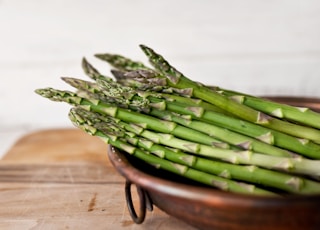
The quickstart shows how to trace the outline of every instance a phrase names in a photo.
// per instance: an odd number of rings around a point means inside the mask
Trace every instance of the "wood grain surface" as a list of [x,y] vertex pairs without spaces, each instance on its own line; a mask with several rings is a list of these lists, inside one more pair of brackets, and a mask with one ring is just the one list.
[[[127,210],[124,194],[124,178],[117,173],[107,158],[107,146],[100,140],[75,129],[58,129],[56,130],[43,130],[29,134],[18,140],[0,162],[0,229],[98,229],[128,229],[132,230],[147,229],[178,229],[190,230],[195,229],[178,220],[169,216],[155,207],[153,212],[148,212],[145,220],[141,225],[134,224]],[[137,199],[134,193],[135,204]]]

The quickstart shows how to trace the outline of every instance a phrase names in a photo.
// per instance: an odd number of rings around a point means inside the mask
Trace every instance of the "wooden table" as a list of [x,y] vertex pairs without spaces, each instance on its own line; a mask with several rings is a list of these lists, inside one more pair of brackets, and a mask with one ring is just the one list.
[[132,230],[147,229],[158,229],[193,230],[195,229],[155,208],[152,212],[148,212],[145,221],[139,226],[132,221],[126,206],[124,195],[124,178],[119,175],[107,159],[107,145],[97,138],[92,137],[77,129],[59,129],[55,130],[43,130],[26,135],[17,141],[0,162],[0,229],[97,229],[128,229]]

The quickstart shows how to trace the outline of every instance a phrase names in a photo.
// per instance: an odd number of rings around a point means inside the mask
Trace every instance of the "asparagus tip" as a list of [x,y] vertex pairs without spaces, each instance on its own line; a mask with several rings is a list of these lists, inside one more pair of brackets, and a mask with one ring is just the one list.
[[149,57],[153,55],[155,53],[154,50],[146,46],[147,45],[140,44],[139,46],[145,54]]
[[98,54],[94,54],[95,57],[99,59],[103,60],[107,59],[105,58],[111,56],[108,54],[104,54],[100,53]]

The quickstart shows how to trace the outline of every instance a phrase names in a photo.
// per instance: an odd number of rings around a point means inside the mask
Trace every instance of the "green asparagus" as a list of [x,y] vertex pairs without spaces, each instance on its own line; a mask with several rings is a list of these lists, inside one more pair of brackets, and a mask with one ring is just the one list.
[[143,129],[108,116],[102,116],[96,113],[79,108],[75,108],[70,111],[74,121],[75,118],[81,122],[89,124],[106,135],[111,133],[114,138],[113,139],[123,140],[123,143],[130,143],[135,146],[148,151],[161,158],[165,158],[171,162],[208,173],[220,176],[225,178],[245,181],[252,184],[259,184],[270,188],[279,189],[288,192],[300,194],[312,194],[320,192],[320,182],[316,182],[300,177],[251,166],[242,166],[218,161],[210,160],[193,155],[187,154],[176,149],[170,149],[158,144],[153,141],[147,140],[143,138],[144,134],[141,135]]
[[67,77],[61,78],[75,88],[75,92],[50,88],[37,89],[36,93],[51,100],[69,103],[72,107],[69,113],[70,120],[79,128],[91,135],[99,137],[107,143],[149,164],[203,184],[215,187],[222,190],[239,193],[262,195],[271,195],[288,193],[301,194],[320,194],[320,186],[320,114],[307,108],[299,108],[274,102],[258,97],[217,87],[206,86],[188,78],[168,63],[163,57],[147,46],[139,46],[149,59],[151,67],[118,54],[95,54],[98,59],[108,62],[113,68],[111,72],[115,80],[101,73],[83,57],[82,62],[83,71],[89,77],[90,81]]
[[42,96],[50,99],[54,101],[59,101],[66,102],[72,105],[80,105],[90,110],[102,113],[113,116],[128,122],[132,122],[156,131],[164,133],[170,133],[179,137],[182,137],[189,140],[195,140],[200,143],[207,145],[211,145],[218,146],[221,148],[229,148],[229,145],[205,134],[201,132],[179,125],[173,122],[163,120],[144,114],[115,106],[114,105],[105,103],[96,99],[82,97],[73,92],[57,90],[52,88],[47,88],[43,89],[37,89],[35,92]]
[[[262,195],[266,196],[275,195],[274,193],[257,187],[254,185],[236,182],[232,180],[211,174],[188,167],[188,166],[176,163],[163,159],[151,154],[148,152],[139,148],[134,147],[134,146],[118,137],[119,132],[108,132],[102,131],[95,127],[87,123],[87,119],[83,119],[80,114],[71,109],[69,116],[70,120],[78,127],[91,135],[99,137],[105,142],[122,150],[156,167],[156,168],[160,168],[185,177],[204,184],[215,187],[222,190],[229,191],[237,193],[252,194],[257,195]],[[108,127],[107,123],[104,127]]]
[[[152,132],[148,130],[142,131],[144,132],[139,134],[158,143],[159,143],[206,157],[215,158],[236,164],[244,164],[261,166],[278,170],[282,170],[310,175],[319,176],[320,161],[297,158],[290,158],[269,156],[264,154],[257,153],[250,151],[236,151],[234,150],[221,148],[220,144],[223,143],[211,138],[211,137],[195,130],[179,125],[173,122],[161,120],[154,117],[109,105],[98,100],[90,101],[75,94],[70,94],[69,92],[50,89],[43,89],[41,90],[37,90],[38,93],[50,99],[67,102],[76,105],[83,105],[85,109],[96,112],[115,117],[126,122],[137,124],[142,128],[149,128],[158,132]],[[185,139],[180,139],[176,137],[182,137]],[[208,140],[203,140],[204,137]]]
[[242,93],[229,90],[223,89],[216,87],[212,88],[219,93],[224,95],[238,102],[246,105],[250,107],[268,114],[282,119],[286,119],[301,124],[320,129],[320,115],[316,112],[304,107],[296,107],[275,102],[259,97],[254,96]]
[[[227,143],[244,149],[248,149],[266,154],[280,156],[291,156],[291,154],[286,150],[274,146],[261,141],[214,125],[194,120],[187,116],[179,116],[178,114],[167,111],[152,108],[152,104],[146,100],[146,98],[140,96],[133,91],[127,94],[122,93],[130,91],[127,87],[123,87],[117,83],[101,81],[100,84],[99,86],[92,87],[92,92],[96,92],[96,87],[102,86],[102,92],[104,92],[103,96],[109,96],[109,101],[111,101],[110,96],[117,105],[121,106],[125,103],[125,107],[136,109],[139,111],[145,111],[149,103],[149,107],[148,107],[150,115],[158,117],[160,119],[169,120],[182,125],[202,132]],[[81,90],[89,89],[91,84],[89,82],[83,81],[78,84],[79,80],[71,78],[64,78],[64,80],[73,86]],[[140,101],[146,102],[141,105]],[[159,98],[150,98],[156,100]],[[163,99],[161,102],[166,103]]]
[[320,130],[315,129],[308,127],[299,125],[274,118],[261,112],[239,103],[214,91],[209,87],[197,83],[186,77],[169,64],[163,57],[155,52],[151,49],[143,45],[140,46],[144,52],[149,58],[150,63],[166,77],[167,83],[168,85],[179,88],[192,88],[193,96],[209,102],[241,118],[250,122],[264,126],[298,137],[312,140],[316,142],[320,142]]
[[[133,105],[130,108],[142,111],[155,107],[148,112],[154,116],[166,119],[172,118],[175,122],[187,126],[215,137],[215,138],[236,146],[268,154],[282,156],[289,156],[289,153],[285,150],[273,147],[273,145],[290,150],[308,157],[316,159],[320,159],[320,146],[312,142],[305,142],[298,138],[287,135],[255,124],[240,120],[236,118],[227,116],[218,112],[210,110],[208,111],[203,107],[188,104],[184,103],[161,99],[162,94],[157,94],[157,97],[149,95],[149,93],[137,92],[127,87],[123,87],[115,82],[99,81],[101,86],[106,90],[100,89],[104,92],[103,96],[108,96],[110,102],[111,99],[118,105],[123,105],[127,107],[130,105],[130,100]],[[186,116],[182,117],[163,111],[158,111],[165,108],[178,114],[190,115],[197,119],[202,118],[199,120],[207,122],[192,121],[186,120]],[[65,79],[65,81],[78,88],[80,86],[73,83],[74,79]],[[82,86],[86,84],[85,81],[80,85]],[[81,87],[86,89],[89,87]],[[126,90],[126,94],[122,93]],[[208,124],[209,121],[213,124]]]

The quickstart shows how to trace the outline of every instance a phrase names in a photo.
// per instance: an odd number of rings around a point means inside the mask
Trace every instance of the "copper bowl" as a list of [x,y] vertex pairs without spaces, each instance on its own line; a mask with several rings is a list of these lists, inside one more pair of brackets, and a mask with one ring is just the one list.
[[[177,218],[199,229],[222,230],[302,230],[316,230],[320,228],[320,195],[307,196],[292,195],[284,197],[265,197],[235,194],[214,189],[190,182],[163,171],[160,173],[158,169],[154,169],[142,163],[138,160],[110,146],[109,145],[108,154],[110,160],[118,172],[126,178],[127,182],[127,188],[132,183],[136,185],[140,191],[140,198],[149,205],[154,205],[168,214]],[[275,97],[270,99],[285,103],[300,106],[306,106],[318,111],[320,110],[320,100],[309,98],[293,98]],[[133,214],[133,218],[137,223],[141,223],[144,218],[144,212],[141,219]]]

